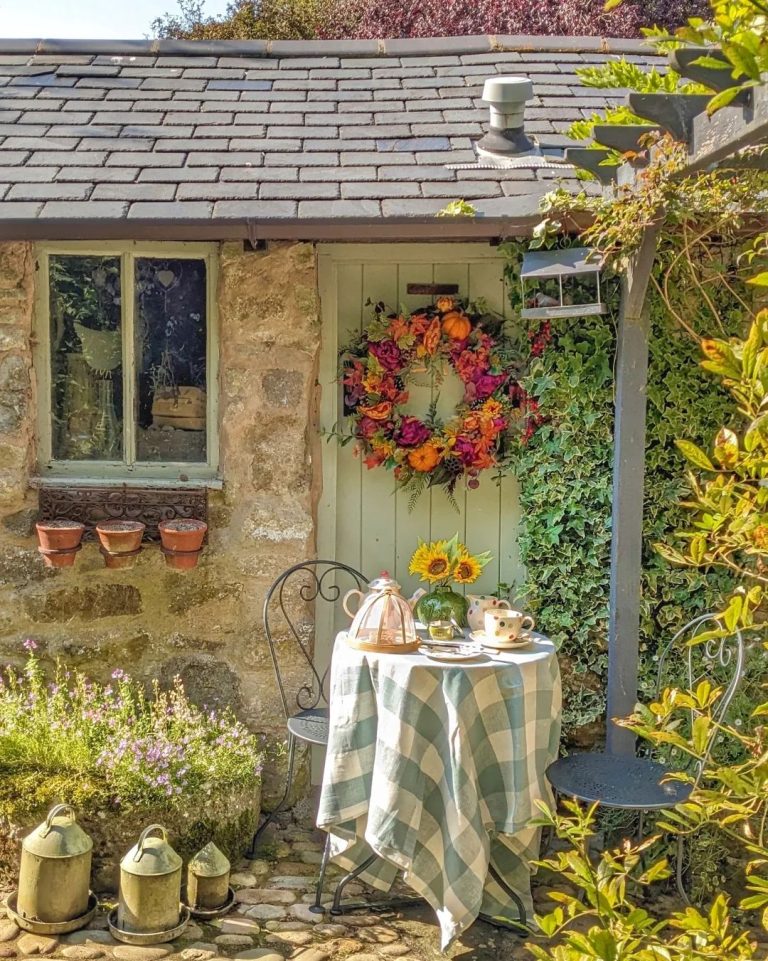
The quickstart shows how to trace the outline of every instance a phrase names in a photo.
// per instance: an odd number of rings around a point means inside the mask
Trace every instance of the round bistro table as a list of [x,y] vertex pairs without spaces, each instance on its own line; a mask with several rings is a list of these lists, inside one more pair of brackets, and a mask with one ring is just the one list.
[[560,673],[553,643],[537,633],[529,646],[501,654],[485,654],[472,661],[447,663],[430,658],[422,651],[409,654],[378,654],[349,648],[343,632],[337,636],[331,668],[329,737],[317,824],[330,834],[330,859],[378,889],[389,890],[399,870],[410,887],[434,908],[441,928],[443,949],[481,914],[518,920],[532,912],[530,879],[539,850],[540,831],[528,822],[539,813],[536,801],[552,802],[544,771],[558,755],[561,707]]

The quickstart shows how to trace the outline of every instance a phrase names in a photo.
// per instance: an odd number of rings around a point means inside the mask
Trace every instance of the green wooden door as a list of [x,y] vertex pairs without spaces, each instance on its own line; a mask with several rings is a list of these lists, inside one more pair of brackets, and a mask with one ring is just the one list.
[[[408,573],[408,561],[420,538],[427,540],[452,536],[456,531],[472,551],[490,550],[494,558],[471,591],[477,594],[494,590],[499,582],[520,582],[522,576],[517,542],[520,516],[518,484],[512,476],[504,479],[500,485],[484,475],[477,490],[457,488],[458,513],[441,488],[426,492],[409,512],[407,495],[397,491],[392,474],[379,467],[369,471],[353,453],[353,444],[341,449],[334,441],[322,445],[323,485],[319,515],[319,552],[353,565],[370,576],[389,570],[409,594],[420,585]],[[321,424],[326,428],[335,423],[341,411],[340,390],[333,380],[338,348],[371,317],[370,301],[414,309],[430,298],[407,294],[408,283],[458,283],[460,297],[472,299],[484,298],[493,309],[507,313],[502,260],[487,244],[403,244],[397,245],[321,246],[319,257],[320,287],[323,316],[323,353],[320,370]],[[448,415],[462,395],[460,380],[451,371],[440,391],[438,410]],[[410,411],[423,414],[431,396],[428,384],[411,388]]]

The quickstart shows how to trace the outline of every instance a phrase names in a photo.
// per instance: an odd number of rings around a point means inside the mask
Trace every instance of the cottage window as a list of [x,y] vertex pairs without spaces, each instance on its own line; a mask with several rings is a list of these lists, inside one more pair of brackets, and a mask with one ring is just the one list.
[[42,473],[62,476],[167,478],[174,481],[214,476],[217,464],[215,421],[216,354],[214,336],[214,249],[206,245],[156,246],[147,248],[137,245],[104,245],[101,249],[58,246],[41,251],[38,261],[39,290],[37,371],[40,388],[40,461]]

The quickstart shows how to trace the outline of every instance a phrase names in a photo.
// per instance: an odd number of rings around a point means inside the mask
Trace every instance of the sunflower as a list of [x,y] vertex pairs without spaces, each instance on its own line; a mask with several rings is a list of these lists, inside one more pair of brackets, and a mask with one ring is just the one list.
[[440,541],[429,544],[422,542],[412,556],[409,567],[409,573],[419,576],[423,580],[435,583],[445,579],[450,575],[452,566],[450,558]]
[[481,573],[482,567],[476,558],[468,553],[463,553],[458,559],[452,579],[461,584],[472,584],[477,580]]

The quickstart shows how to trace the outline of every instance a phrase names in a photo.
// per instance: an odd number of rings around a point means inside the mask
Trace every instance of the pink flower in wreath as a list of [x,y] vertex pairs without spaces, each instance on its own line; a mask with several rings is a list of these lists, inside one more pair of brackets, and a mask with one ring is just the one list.
[[395,342],[391,340],[384,340],[379,342],[371,342],[369,345],[369,351],[378,361],[385,370],[392,371],[399,370],[402,366],[402,352]]
[[368,417],[364,416],[360,418],[357,427],[357,435],[366,439],[370,439],[381,427],[380,423]]
[[425,443],[431,436],[431,432],[429,428],[417,418],[412,416],[404,416],[396,433],[394,438],[397,444],[402,447],[418,447]]
[[455,370],[463,382],[467,383],[472,380],[483,371],[484,367],[481,358],[471,350],[464,350],[457,355],[454,361]]
[[468,438],[460,435],[456,437],[452,450],[465,467],[471,466],[475,458],[475,444]]
[[478,400],[484,400],[491,396],[506,380],[507,375],[503,374],[494,375],[490,374],[481,374],[480,376],[473,378],[475,390],[475,398]]

